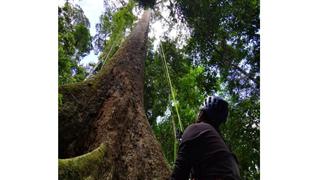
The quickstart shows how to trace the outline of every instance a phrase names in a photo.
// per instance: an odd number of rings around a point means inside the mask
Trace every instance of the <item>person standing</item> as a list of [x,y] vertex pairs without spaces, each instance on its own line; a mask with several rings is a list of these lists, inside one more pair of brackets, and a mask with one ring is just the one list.
[[233,154],[225,143],[220,133],[219,127],[221,124],[226,122],[228,114],[228,103],[220,97],[210,96],[205,99],[205,100],[200,109],[196,123],[193,124],[187,127],[182,136],[181,142],[179,146],[178,156],[176,160],[173,172],[171,176],[171,180],[186,180],[190,178],[191,173],[191,180],[239,180],[240,176],[237,159],[235,155]]

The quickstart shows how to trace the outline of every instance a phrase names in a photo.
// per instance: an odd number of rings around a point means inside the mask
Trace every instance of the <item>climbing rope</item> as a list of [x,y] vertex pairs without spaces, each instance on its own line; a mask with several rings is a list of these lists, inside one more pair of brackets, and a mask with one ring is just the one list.
[[[88,75],[87,75],[85,79],[86,79],[90,78],[97,69],[101,62],[102,64],[101,68],[104,66],[109,58],[109,56],[114,47],[115,43],[112,43],[112,44],[106,56],[102,58],[102,60],[99,64],[99,61],[94,67],[92,70],[91,69]],[[124,39],[123,37],[120,41],[119,47],[121,47],[124,41]]]
[[167,64],[165,59],[164,52],[162,46],[162,42],[160,42],[161,53],[163,61],[163,62],[165,69],[167,78],[169,83],[171,94],[174,104],[174,105],[178,119],[180,130],[182,132],[183,132],[183,128],[179,113],[177,103],[174,92],[174,88],[173,88],[169,73]]
[[111,52],[113,48],[114,44],[113,43],[107,54],[105,58],[103,58],[102,62],[100,62],[99,64],[99,61],[89,73],[85,79],[87,79],[91,77],[93,74],[95,70],[96,72],[96,70],[100,64],[101,63],[102,63],[102,68],[108,59],[109,55]]
[[[162,46],[162,42],[160,42],[160,47],[161,51],[160,55],[162,56],[164,68],[166,73],[166,78],[167,76],[168,83],[170,87],[171,94],[173,101],[176,113],[178,118],[180,131],[181,131],[182,133],[183,129],[179,113],[177,105],[177,103],[174,92],[174,88],[173,88],[169,73],[168,67],[166,62],[164,52]],[[173,158],[174,162],[176,160],[177,150],[177,145],[178,143],[176,138],[177,138],[176,128],[174,119],[172,116],[172,124],[174,140],[173,147]]]

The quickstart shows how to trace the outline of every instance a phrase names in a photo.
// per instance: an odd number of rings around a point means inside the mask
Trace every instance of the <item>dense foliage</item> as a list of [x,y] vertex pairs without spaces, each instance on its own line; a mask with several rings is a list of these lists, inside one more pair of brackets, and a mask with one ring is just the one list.
[[[200,66],[195,66],[191,64],[192,60],[182,54],[182,50],[175,47],[175,42],[169,41],[162,42],[164,57],[162,57],[160,48],[156,52],[149,51],[146,64],[145,98],[145,108],[149,121],[153,128],[158,139],[161,143],[168,161],[172,166],[174,161],[174,153],[175,133],[179,128],[178,118],[174,108],[174,103],[178,108],[183,128],[186,128],[190,124],[194,122],[199,106],[204,98],[203,90],[201,91],[202,86],[199,82],[203,78],[204,68]],[[177,102],[173,102],[168,82],[166,78],[164,59],[166,60],[173,87]],[[172,121],[174,121],[174,125],[172,125]]]
[[[169,164],[173,165],[177,146],[175,137],[179,124],[175,106],[178,108],[183,129],[195,121],[200,105],[205,97],[213,93],[224,98],[229,102],[230,112],[227,123],[222,126],[222,132],[225,140],[232,150],[238,157],[242,179],[259,179],[260,170],[260,35],[259,0],[242,0],[236,1],[206,0],[198,1],[176,0],[164,0],[156,2],[152,1],[151,5],[143,4],[149,1],[130,1],[105,1],[105,12],[100,18],[100,23],[96,25],[97,33],[94,38],[94,45],[96,53],[100,53],[99,61],[94,71],[99,70],[117,50],[126,36],[131,30],[137,17],[134,15],[139,6],[152,6],[155,13],[152,22],[164,19],[171,27],[178,22],[185,24],[190,32],[190,37],[182,40],[180,35],[173,39],[166,36],[161,40],[161,46],[155,45],[156,39],[149,39],[149,43],[145,65],[145,78],[144,101],[145,111],[151,126],[162,147]],[[64,9],[59,7],[59,82],[65,83],[83,79],[85,72],[83,68],[78,65],[80,59],[90,51],[90,35],[83,29],[89,27],[89,23],[78,6],[69,5]],[[174,102],[166,75],[164,59],[166,61],[173,88],[173,92],[176,98]],[[170,16],[166,20],[161,10],[169,11]],[[120,8],[110,2],[119,2]],[[177,46],[182,41],[186,44],[182,47]]]
[[59,80],[59,84],[62,84],[76,82],[84,80],[86,73],[85,68],[79,64],[81,59],[89,53],[92,48],[91,42],[91,38],[89,30],[90,24],[83,11],[80,6],[76,5],[66,2],[63,7],[58,7],[58,46]]
[[135,0],[138,2],[139,6],[145,8],[149,8],[147,7],[153,8],[156,2],[156,0]]
[[224,135],[226,140],[239,159],[241,171],[243,179],[258,179],[260,171],[259,165],[260,143],[260,114],[259,110],[260,99],[260,37],[259,33],[260,27],[260,22],[259,13],[260,9],[258,0],[222,1],[194,1],[178,0],[171,3],[171,8],[172,14],[176,14],[192,29],[191,33],[191,37],[188,41],[185,54],[188,54],[192,58],[194,63],[205,67],[205,78],[204,89],[207,94],[213,91],[219,94],[223,97],[229,100],[231,111],[228,122],[223,128]]
[[[259,159],[260,149],[260,99],[260,62],[259,11],[259,1],[187,1],[179,0],[177,1],[171,1],[168,7],[171,11],[171,19],[177,18],[186,23],[191,30],[191,36],[187,41],[187,45],[173,56],[174,46],[165,50],[169,65],[172,69],[171,74],[177,95],[178,102],[181,118],[184,124],[184,128],[195,120],[199,105],[204,96],[214,93],[227,99],[230,104],[230,113],[228,122],[221,128],[225,139],[234,153],[236,153],[239,160],[241,172],[243,179],[259,179],[260,169],[260,163]],[[174,162],[173,149],[173,143],[171,119],[178,120],[170,102],[164,104],[163,99],[168,99],[169,93],[164,94],[163,85],[156,83],[164,78],[162,73],[154,73],[153,77],[147,74],[147,79],[152,78],[152,84],[149,88],[154,93],[146,92],[146,96],[155,95],[152,99],[161,99],[161,101],[153,100],[152,107],[148,110],[154,114],[149,116],[152,123],[156,117],[161,116],[165,118],[154,129],[162,144],[166,155],[170,163]],[[190,68],[202,67],[203,71],[199,71],[193,78],[188,77],[190,73],[183,74],[186,64]],[[187,63],[181,66],[181,57],[183,57]],[[187,83],[179,82],[180,79],[188,79]],[[161,109],[162,114],[158,113],[157,109]],[[168,109],[170,114],[163,113]],[[200,90],[195,92],[193,87]],[[199,100],[194,102],[191,100]]]
[[102,65],[104,65],[111,56],[117,51],[124,39],[127,31],[131,30],[133,23],[137,18],[133,15],[132,10],[134,6],[134,1],[129,1],[127,4],[120,8],[117,8],[106,1],[105,2],[105,12],[100,17],[100,23],[96,24],[97,33],[94,37],[94,49],[96,54],[101,53],[99,57],[99,61],[94,69],[92,73],[95,73],[101,69]]

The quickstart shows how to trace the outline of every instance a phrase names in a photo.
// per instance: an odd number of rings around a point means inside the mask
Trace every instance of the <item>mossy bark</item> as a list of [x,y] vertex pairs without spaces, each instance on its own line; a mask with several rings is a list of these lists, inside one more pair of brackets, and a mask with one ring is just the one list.
[[[59,89],[59,93],[63,95],[62,105],[59,108],[59,158],[65,158],[77,156],[84,154],[93,150],[103,143],[106,147],[104,165],[109,168],[104,169],[98,179],[168,179],[170,172],[169,167],[165,160],[159,144],[154,136],[145,114],[143,106],[144,64],[146,56],[146,46],[150,14],[150,10],[146,10],[138,23],[130,35],[116,53],[97,75],[90,79],[81,83],[64,86]],[[96,178],[96,176],[92,175],[86,178]]]
[[106,148],[105,144],[101,144],[99,147],[91,152],[87,153],[83,155],[71,158],[65,159],[59,159],[59,179],[62,180],[70,180],[91,179],[99,179],[103,177],[103,172],[107,171],[109,167],[105,165],[106,152]]

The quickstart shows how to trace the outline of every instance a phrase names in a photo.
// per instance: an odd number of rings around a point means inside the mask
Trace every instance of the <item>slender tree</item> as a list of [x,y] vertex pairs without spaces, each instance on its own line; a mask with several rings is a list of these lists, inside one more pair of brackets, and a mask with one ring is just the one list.
[[145,114],[143,106],[144,68],[146,53],[146,46],[150,14],[150,10],[145,10],[143,15],[132,32],[120,48],[97,75],[81,83],[62,86],[59,90],[63,97],[63,101],[59,111],[59,154],[60,158],[59,165],[59,177],[62,179],[126,179],[129,177],[132,179],[167,179],[170,174],[169,167],[164,158],[160,145],[153,134]]

